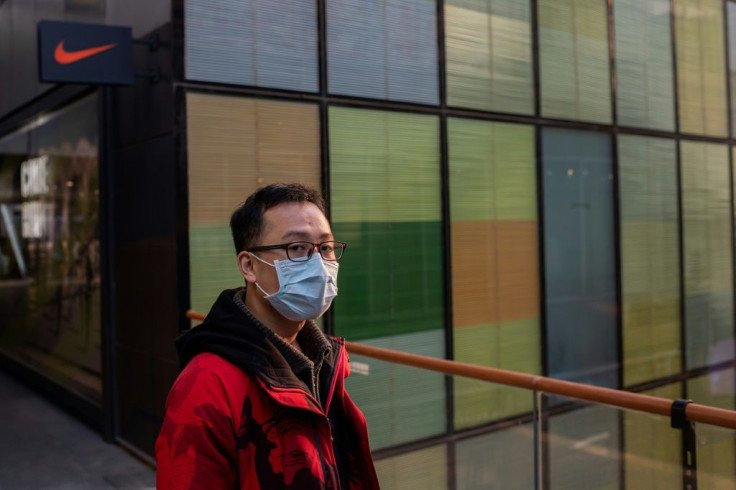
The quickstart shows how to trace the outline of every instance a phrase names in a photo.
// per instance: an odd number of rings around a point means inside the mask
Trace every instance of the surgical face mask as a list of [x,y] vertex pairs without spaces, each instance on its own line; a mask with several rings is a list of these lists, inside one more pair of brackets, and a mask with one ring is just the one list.
[[289,260],[277,260],[272,264],[251,253],[252,257],[275,268],[280,286],[279,290],[272,294],[267,294],[256,281],[255,286],[262,292],[264,296],[281,315],[293,321],[300,321],[321,317],[330,306],[338,292],[337,283],[338,263],[333,261],[324,261],[319,253],[314,253],[309,260],[302,262],[296,262]]

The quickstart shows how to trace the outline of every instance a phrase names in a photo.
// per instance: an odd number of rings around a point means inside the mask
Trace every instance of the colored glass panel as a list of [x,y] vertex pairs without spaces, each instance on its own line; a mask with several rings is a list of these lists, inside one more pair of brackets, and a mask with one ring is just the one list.
[[429,104],[437,104],[439,100],[437,52],[436,5],[435,0],[327,0],[327,39],[329,92],[337,94]]
[[671,13],[669,0],[614,0],[614,24],[615,22],[617,111],[618,123],[625,126],[631,126],[674,131],[674,95],[670,13]]
[[[528,126],[451,118],[448,123],[453,294],[454,360],[533,373],[541,372],[539,318],[538,250],[534,143],[534,128]],[[498,385],[461,378],[455,380],[455,426],[464,427],[530,410],[532,399],[525,392]]]
[[554,377],[613,387],[618,385],[617,345],[616,263],[613,198],[614,181],[610,136],[603,134],[570,130],[545,128],[543,132],[544,240],[545,246],[547,325],[547,357],[549,374]]
[[680,282],[676,146],[673,140],[624,135],[620,135],[618,141],[621,238],[624,385],[628,386],[675,374],[680,371]]
[[381,488],[392,489],[413,490],[440,489],[447,488],[447,450],[444,444],[403,454],[375,461],[376,470]]
[[[699,487],[718,490],[732,489],[736,480],[736,441],[733,430],[720,428],[706,424],[697,424],[695,429],[697,440],[697,474]],[[687,397],[697,403],[730,410],[735,410],[734,395],[735,379],[734,368],[717,371],[687,381]]]
[[317,6],[315,2],[308,2],[281,0],[188,0],[184,3],[186,75],[187,79],[316,92],[318,88],[317,47]]
[[[439,160],[439,120],[432,116],[332,107],[329,112],[331,218],[335,236],[349,244],[340,266],[340,294],[334,305],[335,330],[338,335],[386,347],[444,358],[443,260],[441,224],[441,198]],[[438,374],[367,360],[370,375],[349,377],[350,392],[367,415],[373,447],[384,447],[439,433],[445,429],[443,377]]]
[[736,101],[734,95],[736,92],[736,3],[729,1],[727,4],[728,26],[729,46],[729,59],[728,63],[729,75],[729,84],[731,92],[731,133],[736,135]]
[[621,469],[619,459],[620,448],[619,411],[603,406],[590,406],[559,415],[550,416],[548,440],[549,448],[549,488],[553,490],[585,489],[590,490],[610,490],[620,488]]
[[530,2],[515,0],[450,0],[445,2],[445,46],[447,65],[447,95],[448,105],[483,110],[527,114],[534,114],[534,102]]
[[548,117],[606,123],[611,123],[611,102],[608,37],[607,4],[604,0],[539,0],[538,5],[541,97],[542,116]]
[[[624,456],[626,488],[633,489],[667,490],[682,487],[681,430],[671,428],[669,418],[631,411],[622,411],[623,416],[625,452]],[[643,392],[642,394],[670,399],[682,399],[682,389],[680,384],[673,384]]]
[[728,136],[727,118],[727,99],[723,13],[723,2],[719,0],[674,0],[675,16],[680,130],[685,133],[702,134],[717,136]]
[[733,248],[731,234],[732,218],[730,190],[729,149],[726,145],[683,141],[681,145],[681,165],[683,224],[686,360],[687,369],[691,369],[734,359],[734,335],[732,261]]
[[[527,490],[535,487],[533,467],[535,463],[534,453],[535,447],[533,428],[530,423],[458,441],[455,451],[455,462],[456,488],[466,490],[502,489],[507,490]],[[532,394],[527,391],[527,396],[531,398]]]
[[319,119],[316,105],[224,96],[189,93],[187,98],[190,277],[192,309],[206,312],[223,289],[244,285],[244,281],[239,272],[229,224],[231,213],[256,189],[272,183],[297,181],[318,189],[321,181]]

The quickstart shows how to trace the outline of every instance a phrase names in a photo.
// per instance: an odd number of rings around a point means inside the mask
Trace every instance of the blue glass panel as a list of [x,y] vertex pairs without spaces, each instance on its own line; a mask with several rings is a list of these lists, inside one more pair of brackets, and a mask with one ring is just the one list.
[[317,21],[316,2],[296,2],[281,0],[186,0],[185,5],[186,75],[188,79],[306,91],[318,91],[317,48]]
[[327,0],[327,35],[329,92],[338,94],[430,104],[438,104],[438,78],[436,24],[436,2],[429,0]]
[[617,353],[617,336],[614,222],[614,182],[610,137],[606,134],[560,129],[543,129],[544,236],[546,269],[547,341],[548,369],[551,376],[571,380],[608,386],[616,386],[618,382]]

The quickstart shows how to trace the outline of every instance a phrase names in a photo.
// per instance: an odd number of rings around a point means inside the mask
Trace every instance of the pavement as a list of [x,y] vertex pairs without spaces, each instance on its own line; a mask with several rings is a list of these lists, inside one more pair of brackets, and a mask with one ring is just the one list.
[[0,490],[51,489],[85,490],[100,489],[121,489],[138,490],[155,489],[155,470],[118,446],[105,443],[102,436],[37,393],[10,376],[7,372],[0,370]]

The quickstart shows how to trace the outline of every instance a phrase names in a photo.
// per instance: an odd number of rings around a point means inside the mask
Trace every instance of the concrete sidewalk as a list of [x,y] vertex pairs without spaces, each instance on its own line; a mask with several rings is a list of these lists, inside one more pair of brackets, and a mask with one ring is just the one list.
[[0,490],[51,489],[155,489],[155,471],[117,446],[107,444],[103,441],[102,436],[11,377],[4,371],[0,370]]

